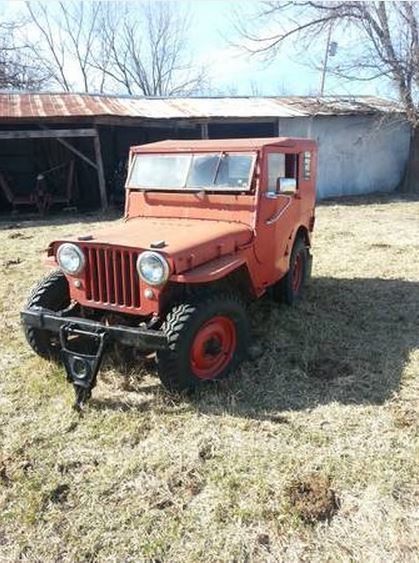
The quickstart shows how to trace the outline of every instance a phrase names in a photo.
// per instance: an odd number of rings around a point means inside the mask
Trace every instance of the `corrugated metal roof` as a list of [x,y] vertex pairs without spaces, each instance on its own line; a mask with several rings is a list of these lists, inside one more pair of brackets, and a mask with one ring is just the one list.
[[337,97],[288,96],[278,97],[200,97],[178,98],[154,98],[64,93],[5,93],[0,93],[0,120],[11,120],[49,118],[100,117],[106,116],[132,118],[159,119],[260,118],[293,117],[316,115],[335,115],[377,113],[398,113],[402,111],[399,105],[391,101],[371,96]]

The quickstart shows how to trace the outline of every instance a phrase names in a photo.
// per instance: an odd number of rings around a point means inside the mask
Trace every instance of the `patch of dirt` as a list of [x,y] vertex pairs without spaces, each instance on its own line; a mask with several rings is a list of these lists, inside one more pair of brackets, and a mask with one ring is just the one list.
[[203,461],[206,461],[212,459],[216,457],[218,452],[216,451],[218,450],[217,445],[212,440],[208,440],[201,444],[198,453],[199,458]]
[[4,484],[8,484],[11,480],[9,474],[8,476],[7,465],[8,460],[4,457],[0,457],[0,481]]
[[174,504],[173,500],[169,499],[164,499],[158,502],[153,506],[159,510],[164,510],[164,509],[172,507]]
[[350,376],[353,372],[352,366],[345,362],[328,357],[321,358],[317,358],[308,362],[307,368],[307,372],[310,377],[326,381],[334,380],[335,379]]
[[13,266],[18,265],[22,263],[22,260],[19,258],[14,259],[6,260],[3,264],[3,266],[6,268],[10,268],[8,267]]
[[26,240],[31,239],[34,237],[31,235],[27,235],[19,231],[18,232],[12,233],[7,237],[10,239],[17,239]]
[[26,473],[32,470],[34,466],[32,461],[28,459],[23,459],[19,464],[19,468],[25,473]]
[[329,522],[338,510],[340,506],[339,500],[334,491],[330,486],[330,479],[321,475],[316,474],[312,474],[303,479],[293,481],[289,486],[287,490],[287,495],[294,510],[303,521],[307,523],[314,524],[317,522],[326,520]]
[[262,545],[269,549],[270,546],[270,538],[268,534],[264,533],[259,533],[257,537],[257,541],[259,545]]
[[201,493],[205,486],[205,483],[200,473],[193,468],[181,474],[173,475],[168,481],[168,486],[171,493],[177,496],[181,495],[183,498],[185,508],[193,498]]
[[58,471],[62,474],[73,473],[76,471],[80,470],[80,469],[83,465],[84,464],[80,461],[74,460],[73,461],[63,462],[64,463],[59,463],[57,467]]
[[385,243],[374,243],[370,245],[370,248],[376,248],[387,249],[393,247],[389,244]]
[[355,234],[353,232],[349,231],[339,231],[335,234],[338,236],[352,238],[356,237],[355,236]]
[[414,427],[418,425],[418,418],[417,413],[412,409],[404,408],[398,408],[393,415],[395,426],[401,429],[404,428]]
[[278,414],[276,415],[270,415],[268,418],[269,421],[274,423],[283,424],[290,424],[290,421],[286,416]]
[[59,485],[52,490],[49,495],[49,500],[54,503],[65,503],[68,497],[69,491],[70,493],[70,489],[69,485],[64,483]]

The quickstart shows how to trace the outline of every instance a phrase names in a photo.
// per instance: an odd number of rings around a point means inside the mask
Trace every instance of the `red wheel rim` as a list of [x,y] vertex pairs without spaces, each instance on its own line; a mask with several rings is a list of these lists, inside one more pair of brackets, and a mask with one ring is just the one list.
[[190,353],[190,360],[193,373],[200,379],[214,379],[225,369],[230,362],[235,352],[237,339],[236,328],[234,322],[230,319],[224,316],[215,316],[199,328],[193,340]]
[[303,277],[303,257],[301,251],[295,258],[292,274],[292,289],[294,293],[298,292],[301,286]]

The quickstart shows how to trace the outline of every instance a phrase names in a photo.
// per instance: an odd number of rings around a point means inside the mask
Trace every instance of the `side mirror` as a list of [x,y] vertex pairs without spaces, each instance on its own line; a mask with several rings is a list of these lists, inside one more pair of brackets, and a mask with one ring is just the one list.
[[278,177],[277,182],[277,193],[288,195],[292,195],[296,193],[297,189],[297,182],[295,178]]

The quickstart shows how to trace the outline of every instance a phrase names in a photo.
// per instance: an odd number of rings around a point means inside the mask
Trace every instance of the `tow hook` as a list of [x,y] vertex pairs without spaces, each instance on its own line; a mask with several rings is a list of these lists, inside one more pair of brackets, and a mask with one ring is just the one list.
[[[91,396],[92,390],[96,384],[96,380],[103,356],[104,349],[109,335],[106,331],[91,332],[79,328],[75,325],[71,323],[63,324],[60,330],[61,356],[66,372],[68,381],[73,384],[75,395],[74,409],[80,411],[83,405]],[[92,345],[93,353],[80,352],[70,348],[72,337],[81,337],[87,341]]]

